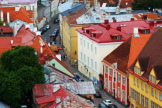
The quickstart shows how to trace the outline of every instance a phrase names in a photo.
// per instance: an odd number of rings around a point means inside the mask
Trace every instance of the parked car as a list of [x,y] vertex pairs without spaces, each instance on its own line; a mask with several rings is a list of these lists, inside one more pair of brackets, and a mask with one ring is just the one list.
[[44,32],[44,30],[43,29],[40,30],[41,32],[42,35]]
[[47,30],[51,28],[51,26],[50,25],[46,25],[46,28]]
[[79,79],[78,83],[79,82],[84,82],[84,80],[83,79]]
[[46,27],[44,27],[43,30],[45,33],[47,31]]
[[53,23],[58,23],[59,22],[59,18],[56,18]]
[[101,103],[98,105],[98,108],[107,108],[105,104]]
[[94,95],[94,97],[99,98],[101,98],[101,96],[100,92],[96,92]]
[[110,104],[106,107],[109,108],[119,108],[114,104]]
[[56,31],[56,35],[58,35],[59,32],[58,29],[53,30]]
[[112,104],[111,100],[103,100],[103,103],[107,106],[110,104]]
[[57,34],[55,30],[52,34],[53,36],[57,36]]
[[77,75],[75,75],[74,78],[77,82],[79,81],[80,77]]

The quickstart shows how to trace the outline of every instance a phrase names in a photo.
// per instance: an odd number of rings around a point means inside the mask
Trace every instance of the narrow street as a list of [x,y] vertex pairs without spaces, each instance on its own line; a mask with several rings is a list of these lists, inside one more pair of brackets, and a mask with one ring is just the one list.
[[[116,104],[118,108],[125,108],[123,106],[118,103],[114,99],[107,95],[105,91],[101,90],[100,90],[98,86],[95,86],[95,90],[100,92],[102,96],[102,98],[96,98],[94,99],[94,103],[98,108],[98,104],[103,102],[103,100],[111,100],[113,104],[114,102],[115,106]],[[47,42],[49,42],[50,37],[50,33],[51,35],[55,29],[58,29],[59,31],[59,27],[58,24],[53,24],[53,19],[50,23],[49,21],[49,25],[52,27],[47,31],[43,33],[41,37]],[[81,79],[82,79],[86,81],[88,80],[88,79],[82,76],[80,72],[78,71],[77,66],[72,66],[70,65],[68,60],[66,60],[66,62],[67,64],[74,73],[75,74],[79,75]],[[58,44],[58,48],[61,48],[62,46],[63,45],[59,44],[59,36],[57,36],[56,41],[57,46]],[[63,56],[64,54],[63,50],[60,50],[61,55]]]

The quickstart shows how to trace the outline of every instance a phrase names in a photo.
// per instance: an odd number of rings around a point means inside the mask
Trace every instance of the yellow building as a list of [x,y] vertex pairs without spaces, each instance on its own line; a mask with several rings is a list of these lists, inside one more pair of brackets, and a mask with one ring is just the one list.
[[130,108],[162,108],[162,71],[161,73],[162,67],[162,61],[161,63],[162,55],[162,51],[160,46],[162,45],[161,40],[162,42],[162,38],[160,38],[160,35],[162,28],[159,28],[158,30],[154,32],[154,33],[150,38],[138,56],[135,62],[130,66],[129,71],[129,94]]
[[[86,12],[86,8],[83,8],[79,10],[74,12],[75,13],[72,13],[62,17],[62,31],[60,31],[62,35],[62,42],[64,47],[64,51],[66,55],[69,60],[71,65],[77,65],[78,55],[78,39],[76,29],[83,28],[81,27],[86,26],[90,24],[77,24],[75,20],[79,17]],[[76,63],[74,63],[74,60],[76,60]]]

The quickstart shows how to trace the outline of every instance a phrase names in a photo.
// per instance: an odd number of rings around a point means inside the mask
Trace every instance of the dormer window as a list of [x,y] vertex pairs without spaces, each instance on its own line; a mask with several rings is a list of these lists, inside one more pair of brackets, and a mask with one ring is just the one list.
[[153,82],[156,83],[156,79],[157,78],[153,77]]
[[120,40],[120,36],[116,36],[115,35],[114,40]]
[[150,75],[149,78],[150,81],[152,81],[152,75]]
[[149,33],[149,30],[143,30],[143,34],[145,34]]
[[135,70],[133,71],[137,72],[137,67],[135,65]]
[[138,75],[139,73],[141,76],[141,71],[139,67],[138,71]]

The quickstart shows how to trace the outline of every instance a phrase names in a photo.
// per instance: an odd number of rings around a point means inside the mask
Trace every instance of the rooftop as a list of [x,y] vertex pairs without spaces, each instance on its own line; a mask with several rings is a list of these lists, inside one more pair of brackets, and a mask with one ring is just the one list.
[[58,6],[58,9],[60,13],[65,11],[69,9],[71,9],[72,3],[73,5],[73,0],[68,0],[68,1]]
[[133,16],[136,20],[140,20],[143,19],[143,15],[147,15],[147,19],[150,20],[162,19],[162,16],[158,15],[154,13],[148,12],[149,13],[145,13],[133,14]]
[[1,0],[0,4],[6,5],[11,4],[23,4],[32,3],[36,3],[38,1],[36,0],[5,0],[8,2],[5,4],[2,3],[3,0]]
[[0,30],[3,29],[3,33],[13,33],[13,29],[9,26],[0,26]]

